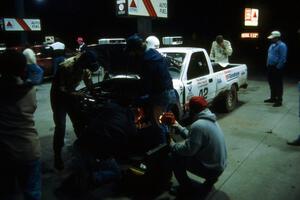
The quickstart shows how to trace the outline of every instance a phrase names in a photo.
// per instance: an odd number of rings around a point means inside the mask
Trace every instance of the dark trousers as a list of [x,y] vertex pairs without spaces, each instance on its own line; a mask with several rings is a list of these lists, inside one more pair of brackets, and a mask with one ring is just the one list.
[[12,200],[19,199],[22,195],[24,200],[41,200],[41,165],[40,160],[33,160],[35,161],[23,162],[2,162],[0,168],[0,200]]
[[205,179],[205,184],[206,184],[212,187],[215,182],[217,182],[218,178],[222,173],[222,171],[217,170],[209,169],[203,165],[194,157],[181,156],[175,153],[174,152],[171,156],[171,163],[174,174],[179,184],[184,187],[190,187],[191,185],[191,180],[188,176],[187,171],[188,171]]
[[65,57],[63,56],[57,56],[59,57],[54,57],[52,62],[53,72],[53,77],[55,75],[60,63],[62,63],[65,59]]
[[281,69],[277,69],[276,66],[269,66],[267,67],[268,71],[268,79],[271,95],[271,97],[270,98],[281,103],[282,102],[283,90],[283,70]]
[[73,126],[75,134],[78,137],[83,133],[84,129],[84,124],[83,120],[79,114],[79,110],[76,108],[76,104],[74,102],[75,99],[72,96],[59,91],[55,88],[51,88],[50,97],[52,110],[53,112],[53,119],[55,124],[55,128],[53,142],[53,146],[54,152],[56,155],[60,155],[63,145],[64,147],[64,143],[66,124],[66,117],[68,113],[68,117],[69,116]]

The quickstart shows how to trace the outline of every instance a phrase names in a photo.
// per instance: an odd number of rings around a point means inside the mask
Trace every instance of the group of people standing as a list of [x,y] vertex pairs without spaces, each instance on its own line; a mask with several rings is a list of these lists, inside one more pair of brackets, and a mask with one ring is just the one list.
[[[5,67],[1,68],[0,86],[4,94],[0,101],[0,155],[5,161],[0,166],[0,199],[10,199],[20,190],[26,199],[41,199],[41,178],[40,145],[39,138],[34,123],[33,116],[36,109],[36,91],[32,84],[26,84],[25,75],[26,64],[37,64],[31,50],[25,50],[24,55],[11,50],[0,54],[0,61]],[[177,121],[170,127],[184,139],[180,143],[172,139],[170,145],[171,149],[170,164],[181,187],[170,189],[177,193],[185,194],[193,191],[193,184],[186,171],[190,171],[205,179],[204,186],[210,190],[216,182],[227,166],[227,151],[223,132],[216,120],[216,116],[209,110],[207,101],[202,96],[195,96],[190,99],[188,103],[191,122],[189,129],[182,127]],[[55,126],[53,145],[54,153],[54,167],[61,171],[64,167],[62,156],[62,150],[64,142],[66,123],[66,116],[69,115],[72,122],[76,136],[80,138],[84,128],[79,116],[74,111],[72,104],[72,98],[77,95],[76,88],[83,79],[89,91],[93,92],[92,72],[98,70],[99,66],[97,55],[93,52],[86,49],[83,39],[79,37],[77,41],[79,45],[78,54],[72,57],[58,61],[59,65],[56,69],[51,88],[51,104]],[[129,58],[136,66],[141,77],[143,91],[150,103],[152,124],[157,127],[162,137],[161,143],[167,142],[168,130],[159,121],[159,117],[168,109],[168,105],[178,101],[168,69],[169,61],[154,49],[160,45],[154,38],[145,41],[139,36],[135,34],[127,38],[126,52]],[[265,101],[274,103],[273,107],[282,106],[282,71],[286,62],[287,47],[280,39],[280,31],[273,31],[269,37],[273,42],[269,49],[267,62],[268,76],[271,92],[271,98]],[[217,36],[216,40],[212,45],[210,56],[216,62],[228,62],[228,58],[232,53],[231,43],[221,36]],[[58,43],[53,48],[62,49],[65,45]]]

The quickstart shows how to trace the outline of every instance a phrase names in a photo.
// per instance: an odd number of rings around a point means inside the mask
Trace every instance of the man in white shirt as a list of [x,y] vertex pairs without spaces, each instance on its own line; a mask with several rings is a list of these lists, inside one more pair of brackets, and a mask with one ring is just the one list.
[[224,40],[224,39],[222,35],[218,35],[216,38],[216,39],[212,44],[210,53],[210,57],[212,61],[220,63],[228,63],[229,61],[228,57],[232,55],[233,50],[232,49],[231,44],[228,40]]
[[35,53],[31,48],[27,47],[23,52],[24,56],[26,57],[27,63],[28,64],[37,64],[36,58],[36,54]]
[[53,75],[55,75],[59,64],[63,62],[65,59],[65,44],[59,39],[61,38],[55,38],[56,43],[55,41],[53,44],[49,45],[53,50],[53,56],[52,54],[53,60],[53,64],[52,62],[53,70]]
[[31,49],[29,45],[27,43],[26,48],[23,52],[23,54],[26,58],[27,65],[26,72],[26,79],[25,83],[32,85],[36,85],[40,84],[43,80],[44,70],[37,64],[37,60],[35,52]]

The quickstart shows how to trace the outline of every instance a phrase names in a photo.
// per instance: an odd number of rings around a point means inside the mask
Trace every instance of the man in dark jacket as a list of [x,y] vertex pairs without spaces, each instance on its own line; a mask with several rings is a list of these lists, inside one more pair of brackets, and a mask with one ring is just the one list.
[[171,142],[172,158],[172,163],[175,176],[180,185],[179,189],[183,192],[192,190],[192,183],[187,174],[187,170],[205,179],[204,185],[209,189],[211,189],[213,185],[218,179],[226,167],[227,163],[227,152],[223,133],[216,120],[216,116],[207,108],[208,104],[203,96],[193,96],[189,102],[190,116],[193,122],[191,125],[189,130],[176,122],[173,126],[178,133],[185,139],[181,142]]
[[144,94],[149,96],[150,107],[152,118],[152,122],[154,126],[160,127],[162,134],[162,143],[166,141],[166,128],[159,124],[159,118],[163,112],[167,111],[168,107],[169,106],[176,103],[176,95],[175,91],[173,87],[172,79],[168,70],[170,64],[166,58],[161,55],[158,51],[152,48],[146,49],[146,45],[142,39],[136,34],[131,36],[127,39],[127,43],[126,50],[128,54],[129,58],[129,67],[135,67],[141,77],[142,85],[143,90]]
[[96,54],[91,51],[86,51],[68,59],[61,63],[53,80],[50,93],[51,106],[52,108],[55,127],[53,143],[55,167],[57,169],[64,169],[61,152],[64,144],[64,140],[66,123],[66,115],[68,114],[72,122],[74,128],[75,134],[79,137],[84,127],[82,120],[78,114],[74,104],[74,98],[77,94],[76,89],[82,79],[85,84],[90,91],[92,90],[92,79],[91,72],[96,71],[99,67]]

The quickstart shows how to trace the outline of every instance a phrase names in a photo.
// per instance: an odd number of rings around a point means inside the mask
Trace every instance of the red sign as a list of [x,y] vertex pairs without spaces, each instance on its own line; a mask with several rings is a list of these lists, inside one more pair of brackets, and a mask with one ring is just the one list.
[[135,2],[135,0],[132,0],[131,5],[130,3],[130,8],[137,8],[137,6]]

